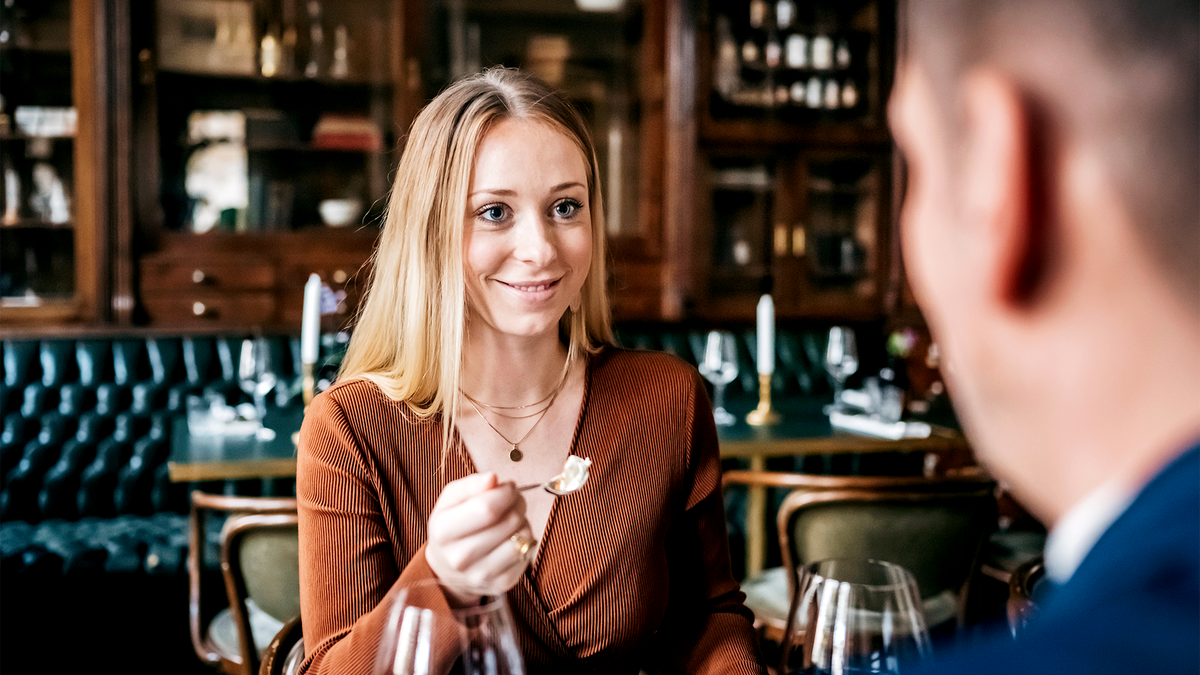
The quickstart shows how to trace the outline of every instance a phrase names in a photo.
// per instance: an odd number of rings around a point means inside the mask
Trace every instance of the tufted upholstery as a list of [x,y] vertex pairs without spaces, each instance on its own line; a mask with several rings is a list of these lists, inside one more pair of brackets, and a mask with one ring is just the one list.
[[[772,380],[773,396],[804,396],[827,395],[831,389],[823,369],[823,357],[828,326],[795,329],[781,326],[776,329],[776,365]],[[708,328],[655,324],[632,324],[616,327],[617,342],[625,347],[669,352],[696,366],[703,357]],[[738,339],[739,374],[727,391],[729,396],[758,397],[758,378],[756,364],[756,330],[752,327],[735,327],[730,329]],[[860,351],[864,359],[883,354],[882,345],[873,345],[872,336],[880,333],[880,329],[859,330]],[[877,370],[881,364],[864,363],[860,373],[873,366]]]
[[[172,419],[184,410],[188,394],[219,393],[232,403],[246,399],[236,384],[236,355],[242,336],[154,336],[8,339],[0,347],[0,553],[6,573],[17,573],[32,565],[61,569],[66,574],[85,569],[181,573],[182,550],[186,548],[186,487],[170,483],[167,468]],[[299,356],[298,337],[273,335],[271,341],[281,385],[277,390],[275,405],[299,405],[295,383]]]
[[[23,565],[61,565],[64,572],[94,567],[132,569],[135,558],[146,571],[180,560],[177,552],[156,554],[154,565],[146,557],[176,544],[186,508],[186,487],[170,484],[166,467],[172,419],[184,410],[188,394],[218,393],[231,401],[245,400],[236,383],[237,350],[243,335],[117,335],[79,338],[9,338],[0,343],[0,550],[6,569],[23,569]],[[825,328],[803,331],[777,330],[777,368],[771,385],[777,396],[824,394],[828,388],[821,366]],[[668,351],[695,365],[703,353],[706,328],[656,324],[636,324],[618,327],[618,342],[630,348]],[[270,338],[280,380],[291,385],[278,387],[276,405],[298,405],[299,337],[281,335]],[[740,377],[729,387],[729,396],[755,396],[757,391],[754,328],[734,329],[739,338]],[[338,345],[328,335],[324,353],[336,354]],[[336,370],[335,357],[323,369],[328,378]],[[86,528],[79,523],[102,524]]]

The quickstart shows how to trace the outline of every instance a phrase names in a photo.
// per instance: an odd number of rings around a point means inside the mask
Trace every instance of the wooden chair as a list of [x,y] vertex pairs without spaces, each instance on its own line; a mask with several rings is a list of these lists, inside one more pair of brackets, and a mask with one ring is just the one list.
[[1009,585],[1009,595],[1006,607],[1006,612],[1009,628],[1014,639],[1018,639],[1037,609],[1038,586],[1045,578],[1043,558],[1040,556],[1017,567],[1010,578]]
[[739,484],[792,489],[778,511],[777,521],[783,565],[743,582],[748,607],[755,613],[756,625],[764,639],[780,643],[784,637],[788,608],[797,583],[797,568],[814,561],[837,557],[872,558],[898,563],[913,572],[926,605],[926,614],[931,626],[961,617],[966,588],[984,541],[995,526],[994,481],[973,470],[939,477],[836,476],[737,470],[724,473],[724,485]]
[[[195,491],[191,496],[192,503],[188,553],[190,630],[194,649],[201,660],[231,675],[254,675],[258,670],[260,655],[285,622],[299,615],[298,538],[295,498],[228,497]],[[205,521],[209,510],[229,513],[221,532],[220,564],[229,606],[216,614],[206,625],[202,625],[201,580],[204,567]]]
[[298,671],[304,657],[303,635],[301,619],[298,615],[286,624],[276,635],[263,653],[262,660],[259,670],[259,675],[295,675]]

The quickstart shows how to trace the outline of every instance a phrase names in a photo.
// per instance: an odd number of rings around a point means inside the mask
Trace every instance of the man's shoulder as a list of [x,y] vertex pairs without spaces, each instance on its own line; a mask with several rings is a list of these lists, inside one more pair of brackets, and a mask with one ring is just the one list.
[[1103,675],[1136,672],[1159,673],[1200,673],[1200,451],[1194,446],[1180,455],[1147,484],[1130,505],[1097,542],[1070,580],[1060,588],[1052,589],[1041,610],[1017,643],[1002,634],[944,657],[928,673],[996,674],[1085,672]]
[[1016,642],[1006,634],[999,634],[959,650],[936,655],[932,666],[919,671],[920,675],[1056,675],[1063,673],[1087,673],[1091,675],[1127,675],[1131,673],[1200,673],[1200,620],[1193,606],[1165,598],[1139,595],[1120,597],[1103,606],[1081,614],[1060,614],[1032,622]]

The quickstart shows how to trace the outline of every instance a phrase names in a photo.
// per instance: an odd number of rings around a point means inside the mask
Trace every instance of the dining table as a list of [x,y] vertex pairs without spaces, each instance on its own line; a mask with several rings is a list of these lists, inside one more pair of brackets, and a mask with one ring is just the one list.
[[[744,420],[756,401],[732,399],[726,407],[736,418],[734,425],[717,427],[721,460],[740,460],[737,464],[751,471],[764,471],[770,458],[818,456],[858,458],[879,453],[920,453],[926,473],[936,468],[969,461],[970,449],[960,432],[934,425],[929,437],[892,440],[838,431],[832,427],[823,409],[829,400],[800,396],[780,398],[772,404],[781,417],[778,425],[752,426]],[[182,414],[172,426],[168,472],[172,482],[187,482],[285,478],[294,478],[296,470],[296,437],[303,419],[303,407],[269,408],[263,424],[274,433],[193,433]],[[763,570],[767,546],[767,487],[747,486],[745,518],[745,569],[748,577]]]

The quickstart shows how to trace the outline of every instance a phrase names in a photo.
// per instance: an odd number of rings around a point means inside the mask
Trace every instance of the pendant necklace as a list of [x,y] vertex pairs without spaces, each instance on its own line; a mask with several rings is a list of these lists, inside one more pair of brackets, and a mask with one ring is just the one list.
[[[523,458],[523,453],[519,447],[538,425],[552,406],[564,385],[569,368],[570,359],[568,360],[559,383],[549,395],[541,401],[523,406],[509,407],[493,406],[476,401],[470,396],[460,390],[463,396],[490,428],[502,439],[511,446],[509,453],[509,459],[513,462],[520,462]],[[548,400],[548,404],[544,408],[535,413],[527,415],[507,415],[496,411],[498,415],[515,419],[523,419],[537,415],[537,419],[520,439],[513,441],[508,438],[485,416],[479,405],[495,410],[518,410],[535,406]]]

